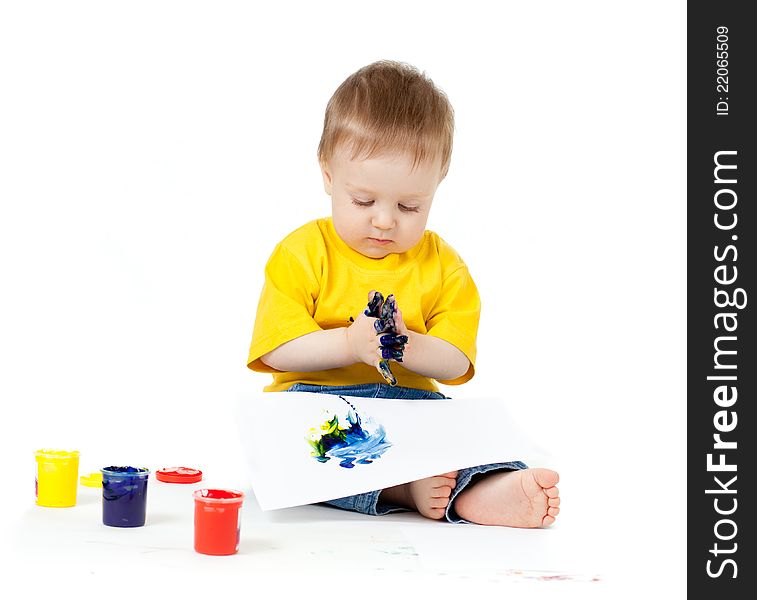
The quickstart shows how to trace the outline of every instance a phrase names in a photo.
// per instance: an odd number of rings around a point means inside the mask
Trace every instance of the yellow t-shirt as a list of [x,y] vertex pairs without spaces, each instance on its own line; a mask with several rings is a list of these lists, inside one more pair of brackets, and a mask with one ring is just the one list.
[[[440,382],[447,385],[462,384],[473,377],[476,354],[476,338],[480,313],[480,301],[477,289],[466,265],[452,247],[431,231],[425,231],[423,237],[415,247],[401,254],[393,253],[379,259],[367,257],[352,249],[339,237],[334,228],[332,217],[313,220],[291,233],[276,246],[266,266],[265,281],[258,306],[247,366],[254,371],[272,373],[274,382],[263,391],[284,391],[297,382],[316,385],[348,385],[364,383],[386,383],[376,368],[362,363],[323,371],[305,372],[281,372],[263,363],[259,358],[288,341],[315,331],[350,326],[349,316],[355,317],[366,308],[370,290],[379,290],[385,297],[393,293],[408,329],[443,339],[454,345],[467,356],[471,364],[467,372],[459,378]],[[405,369],[400,362],[391,361],[391,368],[399,386],[438,391],[434,380]]]

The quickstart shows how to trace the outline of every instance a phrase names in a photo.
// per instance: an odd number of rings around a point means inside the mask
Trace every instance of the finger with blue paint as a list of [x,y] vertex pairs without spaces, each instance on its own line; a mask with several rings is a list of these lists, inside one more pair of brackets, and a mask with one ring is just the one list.
[[375,317],[374,327],[377,335],[381,335],[378,353],[380,357],[377,367],[387,383],[393,386],[398,382],[391,371],[390,360],[402,362],[404,348],[409,339],[408,335],[398,335],[395,318],[398,312],[394,295],[390,294],[385,299],[380,292],[373,290],[369,294],[369,301],[364,315]]
[[390,347],[403,346],[408,342],[408,336],[404,335],[400,335],[392,333],[388,333],[380,337],[380,343],[382,347],[386,346]]

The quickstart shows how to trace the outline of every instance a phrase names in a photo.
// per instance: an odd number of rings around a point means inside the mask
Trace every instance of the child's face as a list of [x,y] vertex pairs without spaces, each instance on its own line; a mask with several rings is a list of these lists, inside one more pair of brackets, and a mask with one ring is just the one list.
[[338,235],[355,251],[372,258],[382,258],[391,253],[402,253],[414,247],[423,236],[434,195],[441,178],[440,160],[422,163],[412,170],[412,159],[411,155],[390,153],[364,160],[351,160],[348,154],[339,150],[327,164],[321,164],[326,192],[331,196],[333,222]]

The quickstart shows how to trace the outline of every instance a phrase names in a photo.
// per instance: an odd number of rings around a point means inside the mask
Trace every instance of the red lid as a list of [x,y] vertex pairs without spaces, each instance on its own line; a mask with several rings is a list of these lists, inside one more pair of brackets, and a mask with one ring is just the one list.
[[196,469],[184,467],[172,467],[170,468],[164,468],[156,472],[156,476],[157,480],[169,483],[194,483],[202,480],[202,471]]

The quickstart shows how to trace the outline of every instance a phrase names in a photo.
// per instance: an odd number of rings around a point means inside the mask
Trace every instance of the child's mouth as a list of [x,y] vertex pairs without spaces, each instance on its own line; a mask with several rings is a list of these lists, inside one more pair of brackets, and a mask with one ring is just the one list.
[[370,238],[368,239],[380,245],[385,245],[389,243],[393,240],[385,239]]

